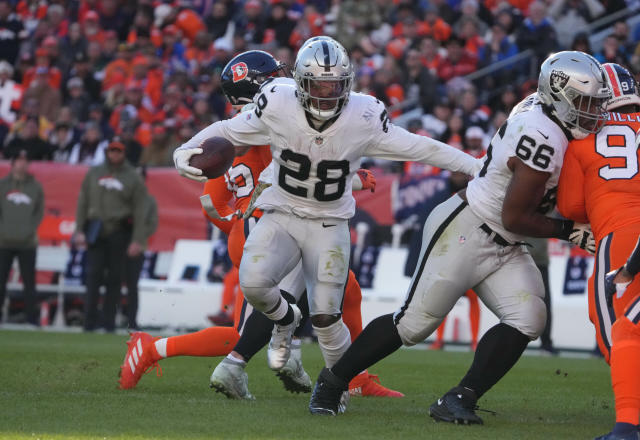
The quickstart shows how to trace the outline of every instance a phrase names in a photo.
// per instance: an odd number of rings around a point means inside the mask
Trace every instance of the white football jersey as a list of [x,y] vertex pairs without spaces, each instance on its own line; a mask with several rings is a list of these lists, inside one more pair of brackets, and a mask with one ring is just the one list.
[[503,227],[501,215],[505,196],[513,173],[506,165],[510,157],[518,157],[528,166],[536,170],[547,172],[551,174],[545,185],[545,195],[538,209],[539,213],[548,214],[555,208],[558,181],[568,140],[563,130],[544,113],[535,93],[523,100],[511,113],[507,120],[494,136],[484,158],[484,165],[469,184],[466,192],[469,204],[474,213],[486,221],[487,225],[511,242],[523,241],[525,237],[508,231]]
[[264,84],[254,99],[256,106],[254,110],[231,119],[214,123],[197,134],[180,148],[195,148],[203,140],[213,136],[226,137],[236,146],[251,145],[270,145],[273,159],[273,185],[262,192],[255,205],[259,208],[281,210],[303,217],[348,219],[355,214],[355,201],[351,192],[351,184],[355,172],[359,169],[361,158],[365,156],[378,157],[391,160],[410,160],[472,175],[482,166],[482,161],[435,140],[413,134],[390,123],[385,106],[374,97],[352,92],[348,104],[332,125],[320,132],[311,127],[304,110],[298,101],[296,87],[289,81],[272,81]]

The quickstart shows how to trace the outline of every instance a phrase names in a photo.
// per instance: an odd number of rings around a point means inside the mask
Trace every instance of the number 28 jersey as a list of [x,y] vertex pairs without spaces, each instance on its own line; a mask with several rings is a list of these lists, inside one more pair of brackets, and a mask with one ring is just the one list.
[[180,148],[196,147],[203,139],[214,136],[223,136],[236,145],[270,145],[274,164],[273,186],[262,192],[256,203],[258,208],[285,211],[302,217],[347,219],[353,216],[355,209],[355,201],[351,192],[351,182],[363,156],[370,156],[393,160],[412,160],[472,175],[482,164],[474,158],[437,141],[413,134],[392,124],[382,103],[370,96],[352,92],[348,103],[332,125],[320,132],[310,127],[304,110],[298,102],[296,86],[276,81],[264,84],[254,99],[256,106],[255,110],[230,120],[216,122],[196,135]]
[[633,224],[640,224],[640,184],[638,144],[636,144],[636,133],[640,128],[640,113],[622,114],[610,111],[609,119],[601,131],[584,139],[571,142],[565,156],[565,161],[561,175],[558,196],[558,208],[561,214],[568,218],[585,223],[590,223],[595,237],[598,242],[608,234],[623,227]]
[[551,173],[545,185],[545,194],[537,212],[548,215],[555,207],[557,187],[564,156],[569,141],[561,128],[544,113],[535,93],[526,98],[514,108],[509,117],[495,134],[488,148],[483,167],[469,184],[467,190],[467,196],[469,204],[474,213],[483,219],[495,231],[512,242],[522,241],[526,237],[507,231],[504,227],[502,221],[503,202],[513,173],[506,164],[511,157],[517,157],[528,166],[536,170]]

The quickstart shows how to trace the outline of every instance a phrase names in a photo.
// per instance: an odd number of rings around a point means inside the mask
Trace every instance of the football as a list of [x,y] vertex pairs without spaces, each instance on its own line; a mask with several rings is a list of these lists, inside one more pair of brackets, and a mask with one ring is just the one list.
[[232,165],[235,155],[235,149],[231,142],[224,138],[220,137],[212,137],[202,141],[199,146],[204,152],[191,156],[189,165],[202,170],[203,175],[211,179],[222,176]]

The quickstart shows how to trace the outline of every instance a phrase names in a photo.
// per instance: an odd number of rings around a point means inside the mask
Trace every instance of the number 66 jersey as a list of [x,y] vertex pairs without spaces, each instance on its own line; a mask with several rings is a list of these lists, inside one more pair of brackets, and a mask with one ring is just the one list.
[[321,131],[312,128],[305,111],[298,101],[296,87],[287,83],[272,81],[264,84],[254,99],[255,110],[232,119],[214,123],[197,134],[180,148],[194,148],[204,139],[214,136],[224,137],[237,146],[248,145],[270,145],[274,164],[273,186],[262,192],[256,203],[257,207],[267,210],[272,209],[310,218],[351,218],[355,211],[355,201],[351,193],[351,183],[363,155],[393,160],[412,160],[472,175],[482,166],[482,162],[441,142],[413,134],[392,124],[382,103],[370,96],[352,92],[347,105],[331,126]]
[[467,196],[470,207],[474,213],[485,220],[488,226],[512,243],[523,241],[526,237],[507,231],[503,226],[501,214],[506,192],[513,174],[508,165],[508,160],[512,157],[517,157],[528,167],[551,174],[545,185],[545,194],[536,211],[546,215],[555,209],[557,187],[564,156],[569,141],[562,128],[545,113],[536,92],[523,100],[513,109],[509,117],[495,134],[488,148],[483,167],[467,187]]

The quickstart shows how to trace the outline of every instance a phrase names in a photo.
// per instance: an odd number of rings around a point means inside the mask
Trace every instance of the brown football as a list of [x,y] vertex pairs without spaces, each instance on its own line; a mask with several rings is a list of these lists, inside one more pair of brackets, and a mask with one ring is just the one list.
[[203,171],[203,175],[211,179],[222,176],[232,165],[235,155],[235,148],[229,140],[221,137],[212,137],[202,141],[199,146],[204,152],[191,156],[188,164]]

